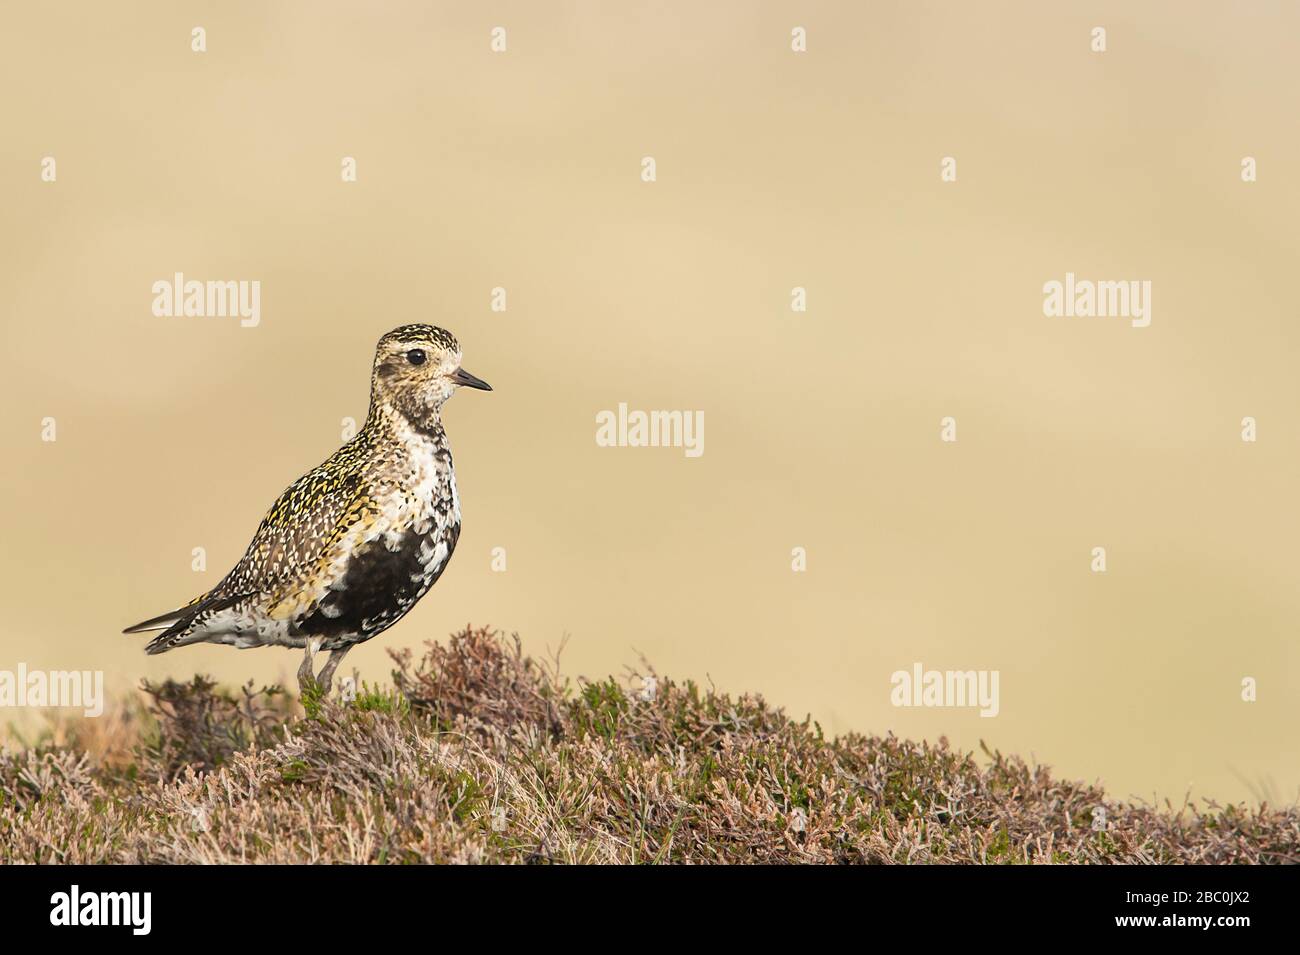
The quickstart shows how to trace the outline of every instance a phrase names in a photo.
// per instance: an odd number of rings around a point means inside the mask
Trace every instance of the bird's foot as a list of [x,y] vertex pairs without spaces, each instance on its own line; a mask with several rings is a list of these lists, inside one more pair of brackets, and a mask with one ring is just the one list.
[[338,666],[351,648],[345,647],[331,651],[329,659],[316,679],[323,689],[324,695],[328,696],[332,690],[332,683],[334,674]]
[[301,697],[305,699],[309,698],[314,701],[327,698],[332,690],[333,677],[337,668],[350,649],[346,647],[331,651],[328,661],[318,675],[313,675],[314,654],[319,650],[319,641],[309,642],[305,650],[303,661],[298,671],[298,677]]

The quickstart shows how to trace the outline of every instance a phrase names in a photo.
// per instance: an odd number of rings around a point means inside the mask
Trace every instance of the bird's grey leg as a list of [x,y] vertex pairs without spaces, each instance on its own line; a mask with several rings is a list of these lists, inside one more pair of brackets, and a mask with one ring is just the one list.
[[329,695],[332,689],[332,679],[336,669],[351,648],[351,646],[347,646],[331,651],[328,661],[317,678],[317,682],[322,688],[325,695]]
[[303,661],[298,671],[298,677],[300,688],[300,693],[304,693],[318,684],[313,674],[314,655],[321,645],[319,639],[307,640]]

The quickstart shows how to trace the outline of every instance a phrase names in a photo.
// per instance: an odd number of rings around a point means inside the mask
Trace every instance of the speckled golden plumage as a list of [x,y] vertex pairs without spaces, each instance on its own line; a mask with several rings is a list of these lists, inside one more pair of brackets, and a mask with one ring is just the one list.
[[378,343],[372,372],[370,409],[364,427],[325,461],[285,489],[264,517],[242,559],[215,587],[180,609],[133,626],[126,631],[163,630],[146,649],[155,654],[195,642],[227,643],[238,647],[277,645],[306,648],[300,679],[311,680],[311,656],[319,649],[330,649],[332,658],[320,675],[325,683],[346,650],[390,627],[425,594],[445,568],[460,533],[460,509],[451,455],[441,420],[441,407],[458,387],[491,388],[462,369],[460,347],[450,332],[428,325],[406,325],[387,334]]

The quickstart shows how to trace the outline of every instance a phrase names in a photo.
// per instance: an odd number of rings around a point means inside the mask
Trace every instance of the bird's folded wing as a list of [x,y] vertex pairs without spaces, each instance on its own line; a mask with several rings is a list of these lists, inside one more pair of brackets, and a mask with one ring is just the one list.
[[263,520],[243,558],[223,584],[224,590],[259,594],[267,614],[275,618],[294,617],[319,599],[328,587],[330,570],[340,559],[340,550],[360,525],[373,518],[374,507],[358,469],[335,469],[328,462],[293,483],[280,497]]

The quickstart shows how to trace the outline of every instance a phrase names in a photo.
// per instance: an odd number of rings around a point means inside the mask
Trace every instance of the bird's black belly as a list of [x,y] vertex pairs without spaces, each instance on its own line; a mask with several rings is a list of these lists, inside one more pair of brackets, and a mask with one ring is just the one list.
[[[332,649],[369,639],[396,623],[436,581],[448,564],[458,538],[459,525],[451,525],[420,535],[408,530],[396,549],[390,549],[381,538],[366,544],[352,556],[340,581],[314,609],[292,628],[297,635],[324,638],[323,649]],[[440,541],[445,542],[447,553],[441,563],[421,561],[421,549],[427,555]]]

